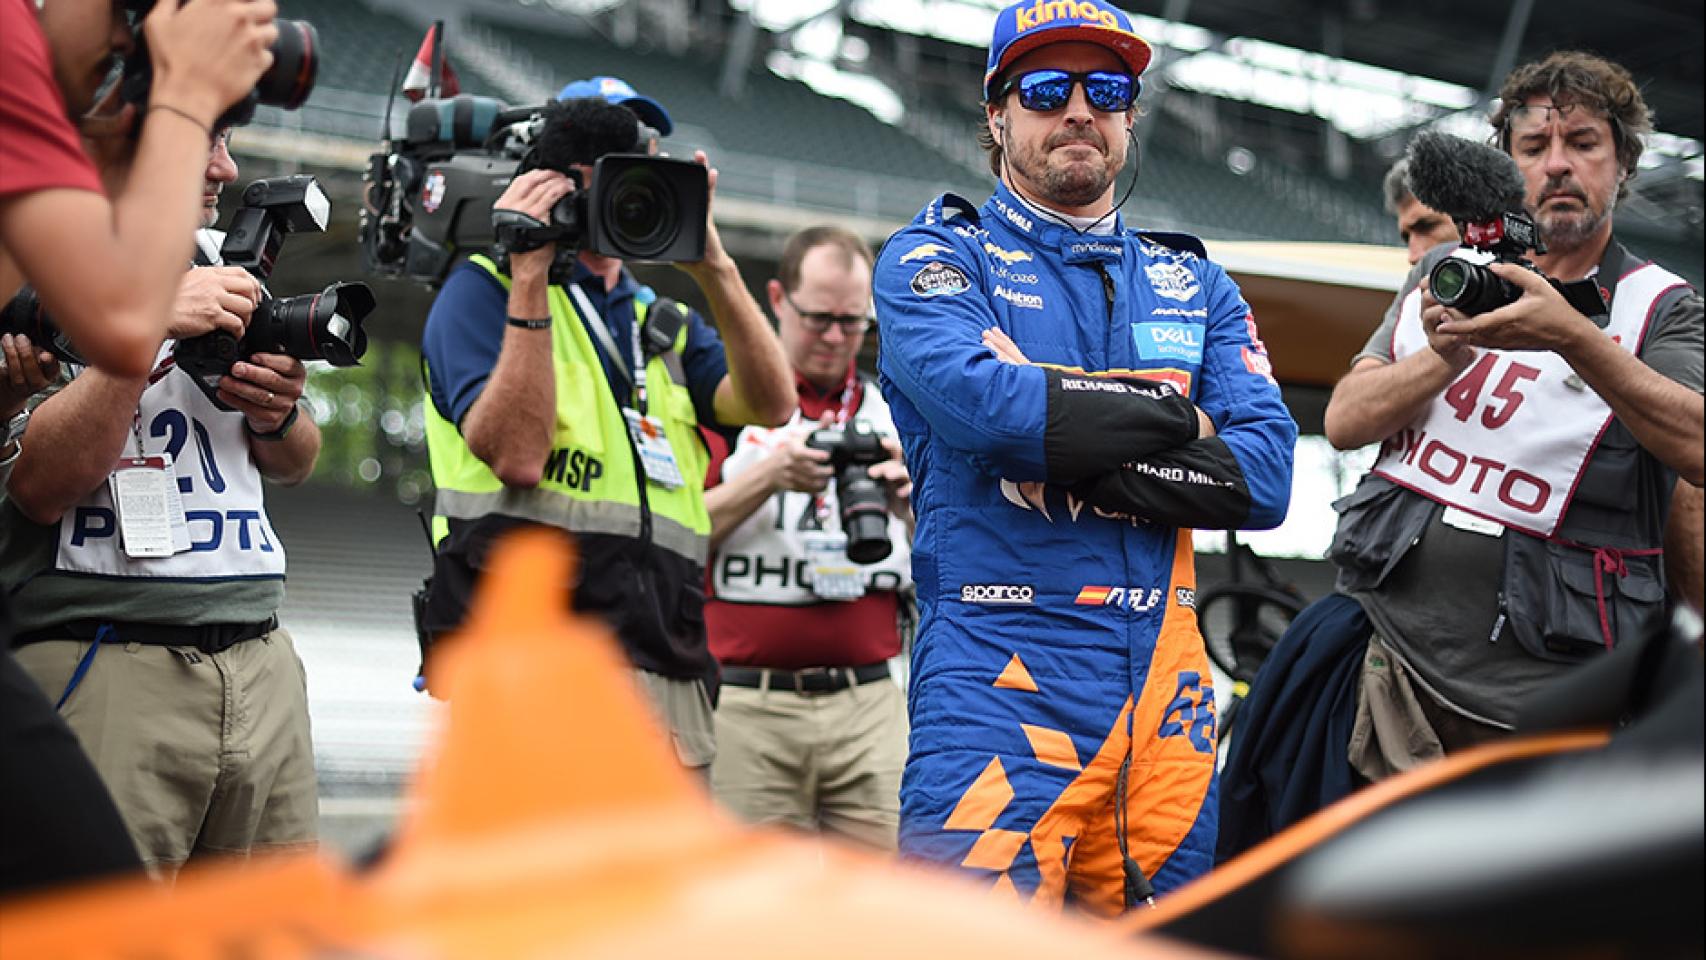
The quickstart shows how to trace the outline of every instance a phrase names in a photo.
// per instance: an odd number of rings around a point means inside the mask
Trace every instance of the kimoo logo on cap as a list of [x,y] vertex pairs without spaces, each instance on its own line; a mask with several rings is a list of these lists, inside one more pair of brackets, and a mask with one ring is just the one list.
[[1140,75],[1150,63],[1152,52],[1146,41],[1136,34],[1127,15],[1118,9],[1095,0],[1023,0],[1002,10],[996,19],[989,51],[985,81],[985,96],[990,96],[993,81],[1013,60],[1034,49],[1054,42],[1079,41],[1103,46],[1118,55],[1134,77]]

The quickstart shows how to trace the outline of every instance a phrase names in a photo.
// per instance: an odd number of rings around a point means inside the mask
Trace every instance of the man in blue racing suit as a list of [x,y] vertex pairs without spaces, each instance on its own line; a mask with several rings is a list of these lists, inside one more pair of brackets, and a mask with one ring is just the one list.
[[882,334],[879,371],[915,483],[914,573],[923,612],[913,661],[910,755],[902,782],[902,854],[967,869],[1017,898],[1111,913],[1205,873],[1214,851],[1216,718],[1209,668],[1195,617],[1192,529],[1274,527],[1287,511],[1296,427],[1283,405],[1248,305],[1194,237],[1129,230],[1115,213],[1114,177],[1124,164],[1139,77],[1151,54],[1124,14],[1101,3],[1029,3],[1008,7],[997,19],[985,83],[987,149],[1001,185],[981,210],[953,195],[941,196],[887,243],[874,283]]

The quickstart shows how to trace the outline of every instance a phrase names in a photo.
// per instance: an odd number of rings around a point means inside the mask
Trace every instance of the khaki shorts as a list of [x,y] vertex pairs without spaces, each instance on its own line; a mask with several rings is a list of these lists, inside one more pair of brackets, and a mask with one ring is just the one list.
[[[157,876],[170,877],[192,854],[247,854],[252,850],[313,844],[317,836],[317,789],[303,667],[284,628],[238,644],[216,654],[151,644],[102,644],[80,682],[60,709],[108,787],[143,860]],[[17,659],[53,703],[59,701],[91,641],[52,640],[29,644],[15,651]]]
[[785,823],[801,829],[837,835],[884,851],[897,848],[900,779],[907,755],[908,728],[904,692],[891,680],[877,680],[830,693],[804,694],[786,690],[723,686],[716,715],[717,759],[710,770],[713,793],[722,804],[744,820],[756,823]]

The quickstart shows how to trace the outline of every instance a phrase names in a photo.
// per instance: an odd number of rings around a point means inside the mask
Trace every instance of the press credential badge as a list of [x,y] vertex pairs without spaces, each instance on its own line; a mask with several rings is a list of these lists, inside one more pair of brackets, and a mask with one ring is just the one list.
[[131,558],[167,557],[188,550],[190,545],[186,518],[171,457],[166,454],[151,456],[121,458],[109,477],[109,488],[117,517],[123,550]]

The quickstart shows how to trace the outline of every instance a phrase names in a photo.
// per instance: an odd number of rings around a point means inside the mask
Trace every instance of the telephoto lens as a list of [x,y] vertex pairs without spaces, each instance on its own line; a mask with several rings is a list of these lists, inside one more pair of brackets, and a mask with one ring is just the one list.
[[887,558],[893,550],[888,533],[888,515],[885,492],[880,484],[870,476],[868,466],[850,462],[838,472],[835,480],[842,527],[847,537],[846,553],[849,559],[860,564],[877,563]]
[[367,348],[367,337],[361,324],[375,307],[376,301],[370,289],[360,282],[340,282],[329,285],[320,293],[264,301],[254,314],[242,343],[244,356],[257,352],[280,353],[303,360],[323,360],[334,366],[355,366]]

